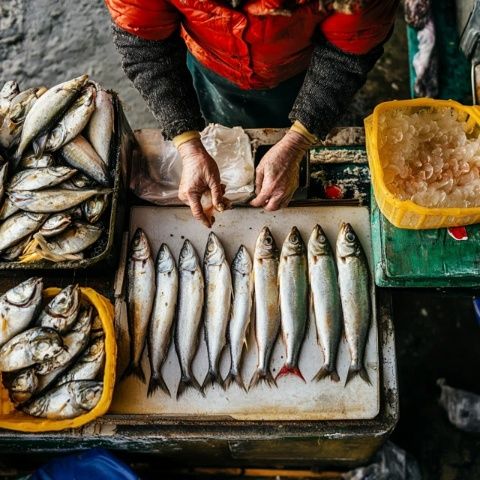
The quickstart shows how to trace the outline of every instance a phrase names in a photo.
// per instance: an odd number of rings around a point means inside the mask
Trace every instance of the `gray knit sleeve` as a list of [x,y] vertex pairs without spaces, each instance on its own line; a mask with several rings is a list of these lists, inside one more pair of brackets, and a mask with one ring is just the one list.
[[365,83],[368,73],[383,53],[383,45],[376,47],[366,54],[360,55],[349,54],[340,50],[322,38],[315,46],[303,85],[297,97],[289,117],[292,122],[298,120],[312,133],[321,138],[325,137],[339,118],[347,109],[354,95]]
[[145,40],[129,33],[113,24],[113,32],[114,42],[122,57],[122,66],[126,74],[146,101],[150,109],[159,123],[165,138],[170,139],[184,132],[192,130],[202,130],[205,126],[205,122],[202,116],[191,76],[186,65],[186,46],[177,33],[164,41]]

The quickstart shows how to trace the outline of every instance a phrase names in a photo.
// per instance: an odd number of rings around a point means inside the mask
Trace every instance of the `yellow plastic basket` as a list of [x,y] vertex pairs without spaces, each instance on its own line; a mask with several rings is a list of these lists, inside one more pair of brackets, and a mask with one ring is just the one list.
[[366,145],[374,194],[378,205],[384,216],[396,227],[416,230],[468,225],[480,222],[480,207],[466,208],[429,208],[416,204],[409,200],[401,200],[394,196],[387,188],[384,181],[384,174],[378,150],[379,122],[379,115],[389,110],[412,108],[422,108],[429,107],[433,108],[448,107],[455,109],[463,120],[467,121],[467,129],[468,133],[480,134],[480,108],[473,106],[465,106],[455,101],[449,100],[437,100],[426,98],[390,101],[379,104],[374,110],[372,114],[364,120],[366,136]]
[[[13,404],[10,400],[7,389],[0,383],[0,428],[26,432],[38,432],[55,431],[79,427],[84,425],[107,412],[110,406],[113,394],[115,382],[116,354],[116,344],[114,332],[114,309],[111,302],[91,288],[81,288],[82,298],[96,308],[102,324],[105,336],[105,362],[102,395],[97,405],[89,412],[72,419],[54,420],[33,417],[15,409]],[[59,293],[62,289],[56,288],[46,288],[43,293],[45,298],[49,298]]]

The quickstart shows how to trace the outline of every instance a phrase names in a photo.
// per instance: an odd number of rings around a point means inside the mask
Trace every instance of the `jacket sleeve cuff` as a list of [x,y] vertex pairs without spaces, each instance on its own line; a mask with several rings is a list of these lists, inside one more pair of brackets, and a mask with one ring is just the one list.
[[301,135],[307,139],[309,143],[313,145],[313,144],[318,143],[318,138],[308,130],[307,129],[300,121],[296,120],[295,121],[291,127],[290,130],[300,134]]
[[180,134],[173,137],[172,141],[176,148],[178,149],[182,144],[194,139],[199,139],[200,137],[199,131],[191,130]]

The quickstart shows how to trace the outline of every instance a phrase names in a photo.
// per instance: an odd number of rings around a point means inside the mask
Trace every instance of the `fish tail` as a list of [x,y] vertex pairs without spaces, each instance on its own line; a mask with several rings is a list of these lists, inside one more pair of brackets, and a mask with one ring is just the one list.
[[273,376],[269,370],[257,369],[254,374],[251,380],[249,385],[248,390],[256,386],[261,382],[265,382],[267,385],[271,387],[273,383],[273,385],[277,386],[275,378]]
[[371,385],[371,382],[369,378],[368,373],[365,367],[363,365],[361,368],[355,367],[350,366],[347,377],[345,383],[344,387],[345,386],[354,378],[358,375],[361,378],[369,385]]
[[171,394],[162,376],[160,375],[151,375],[148,388],[147,396],[149,397],[151,396],[159,389],[161,390],[169,396],[171,397]]
[[225,389],[225,385],[219,373],[211,369],[210,368],[205,378],[201,388],[202,392],[206,392],[205,391],[208,386],[213,386],[214,383],[218,383],[222,388],[224,391]]
[[224,385],[225,389],[227,389],[233,384],[231,383],[235,383],[242,389],[246,392],[248,391],[246,387],[242,378],[241,373],[233,372],[235,371],[231,370],[227,376],[224,381]]
[[193,375],[182,375],[182,376],[177,389],[176,399],[178,400],[188,388],[193,388],[200,392],[204,397],[205,395],[201,386]]
[[281,377],[288,375],[294,375],[300,378],[306,383],[306,381],[298,366],[286,364],[284,364],[284,365],[281,369],[277,375],[275,379],[276,380]]
[[132,361],[127,368],[124,373],[121,380],[123,380],[128,377],[132,375],[135,376],[143,382],[141,383],[146,383],[146,379],[141,364],[136,364]]
[[340,379],[337,371],[335,367],[331,367],[328,365],[323,365],[317,373],[312,379],[312,381],[320,381],[325,378],[330,377],[331,380],[335,382],[339,382]]

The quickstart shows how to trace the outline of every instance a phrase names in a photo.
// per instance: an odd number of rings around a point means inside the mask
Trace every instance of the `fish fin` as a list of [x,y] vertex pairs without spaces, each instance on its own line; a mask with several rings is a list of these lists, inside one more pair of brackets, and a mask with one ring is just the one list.
[[224,391],[225,390],[225,386],[224,382],[219,373],[216,372],[210,369],[209,370],[205,378],[201,388],[202,392],[206,392],[205,391],[208,386],[213,386],[214,383],[218,383],[221,387]]
[[136,365],[134,362],[131,362],[127,369],[125,371],[123,375],[121,380],[123,380],[128,377],[132,375],[135,376],[143,382],[141,383],[146,383],[146,379],[141,364]]
[[275,379],[276,380],[281,377],[292,374],[300,378],[306,383],[306,381],[302,374],[300,370],[297,366],[291,366],[287,364],[285,364],[281,369],[277,375]]
[[147,396],[149,397],[153,395],[158,389],[162,390],[165,393],[171,398],[171,394],[162,376],[160,375],[152,375],[150,378]]
[[363,366],[359,369],[350,367],[348,373],[344,386],[344,387],[354,378],[358,375],[369,385],[371,385],[371,382],[369,378],[368,373],[365,367]]
[[261,381],[265,382],[270,388],[273,385],[277,386],[275,378],[273,376],[269,370],[267,370],[257,369],[254,374],[250,382],[248,389],[249,390],[254,387],[258,385]]
[[337,371],[335,367],[332,368],[327,365],[323,365],[317,373],[312,379],[312,381],[320,381],[325,378],[330,377],[331,380],[335,382],[339,382],[340,379]]
[[224,381],[224,388],[227,389],[231,386],[232,383],[235,383],[242,389],[246,392],[248,392],[241,375],[241,373],[235,373],[234,371],[230,370],[229,374],[227,376]]
[[205,395],[201,387],[196,379],[193,375],[188,376],[182,375],[182,376],[177,389],[176,398],[178,400],[188,388],[192,387],[198,391],[205,397]]
[[34,152],[36,158],[40,158],[44,153],[49,136],[49,132],[44,134],[38,137],[33,141],[32,145]]

